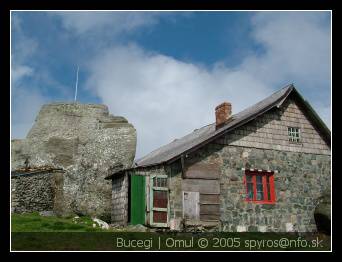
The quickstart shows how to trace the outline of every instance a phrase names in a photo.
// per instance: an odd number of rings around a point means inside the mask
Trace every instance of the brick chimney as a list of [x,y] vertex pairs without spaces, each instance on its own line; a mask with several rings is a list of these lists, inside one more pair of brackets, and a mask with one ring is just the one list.
[[225,102],[222,103],[215,108],[216,122],[216,129],[220,128],[221,127],[228,121],[231,116],[232,112],[232,108],[231,103]]

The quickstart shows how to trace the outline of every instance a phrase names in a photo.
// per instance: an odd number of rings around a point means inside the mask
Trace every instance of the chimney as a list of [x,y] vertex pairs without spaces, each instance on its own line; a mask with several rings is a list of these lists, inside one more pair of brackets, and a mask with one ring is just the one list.
[[217,129],[223,126],[229,119],[231,117],[232,109],[231,103],[225,102],[222,103],[215,108],[216,122],[216,129]]

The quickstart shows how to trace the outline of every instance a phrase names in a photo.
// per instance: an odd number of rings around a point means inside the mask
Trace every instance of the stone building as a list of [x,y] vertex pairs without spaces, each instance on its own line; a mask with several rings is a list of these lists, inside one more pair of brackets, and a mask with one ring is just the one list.
[[298,92],[293,85],[289,85],[256,104],[236,114],[232,114],[232,105],[226,102],[216,107],[216,122],[203,127],[152,152],[135,162],[131,168],[115,172],[106,178],[112,180],[112,224],[143,224],[153,227],[161,227],[178,230],[196,226],[207,227],[222,231],[249,231],[274,232],[296,231],[307,232],[316,230],[314,211],[322,194],[330,189],[331,181],[330,167],[331,157],[330,131],[311,107]]
[[[12,140],[11,147],[11,167],[12,173],[27,173],[27,169],[35,170],[34,175],[12,176],[12,186],[19,188],[26,198],[33,202],[41,198],[35,193],[42,190],[49,195],[48,199],[54,198],[50,183],[54,176],[41,172],[46,166],[64,171],[60,182],[57,186],[63,200],[62,215],[69,215],[73,214],[95,216],[106,221],[110,221],[111,200],[111,183],[103,179],[116,170],[127,168],[131,166],[134,159],[136,147],[136,130],[125,118],[111,115],[106,105],[71,103],[53,103],[43,105],[34,124],[25,139],[19,140]],[[36,211],[31,205],[25,204],[22,208],[18,207],[12,208],[13,212],[28,211]],[[19,195],[12,191],[12,203],[25,203],[18,199]],[[31,183],[34,183],[29,187],[24,187]],[[61,213],[57,209],[55,213]]]
[[63,178],[64,170],[47,167],[44,168],[21,169],[11,172],[11,201],[12,199],[11,212],[19,213],[49,211],[58,214],[63,214],[63,191],[62,193]]

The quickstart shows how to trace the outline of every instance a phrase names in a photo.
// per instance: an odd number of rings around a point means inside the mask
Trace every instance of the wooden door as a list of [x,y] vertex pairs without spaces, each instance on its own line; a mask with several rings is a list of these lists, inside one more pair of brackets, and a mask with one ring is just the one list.
[[199,220],[199,192],[195,192],[183,191],[183,218],[190,220]]
[[145,178],[144,176],[136,175],[132,175],[131,178],[131,199],[130,197],[131,205],[131,211],[130,209],[131,217],[131,223],[132,225],[141,224],[145,224],[145,204],[146,206],[145,199]]

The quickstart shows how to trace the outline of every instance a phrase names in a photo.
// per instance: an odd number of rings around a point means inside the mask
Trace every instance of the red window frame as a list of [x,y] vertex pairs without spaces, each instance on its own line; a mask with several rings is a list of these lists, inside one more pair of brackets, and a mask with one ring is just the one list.
[[[274,184],[274,172],[258,171],[245,170],[244,182],[246,191],[246,201],[249,202],[264,204],[274,204],[276,201],[275,191]],[[258,201],[257,196],[257,184],[262,184],[263,199]],[[248,184],[251,184],[253,189],[253,198],[251,199],[250,200],[249,195]],[[257,177],[262,177],[261,178],[262,183],[257,183]],[[252,177],[250,178],[248,180],[248,177]],[[259,182],[261,180],[258,178]],[[267,182],[268,179],[268,184]]]

